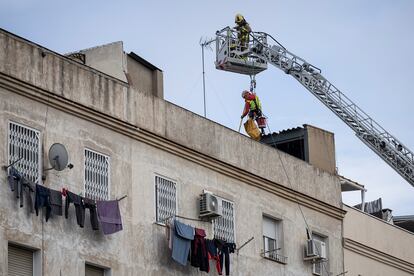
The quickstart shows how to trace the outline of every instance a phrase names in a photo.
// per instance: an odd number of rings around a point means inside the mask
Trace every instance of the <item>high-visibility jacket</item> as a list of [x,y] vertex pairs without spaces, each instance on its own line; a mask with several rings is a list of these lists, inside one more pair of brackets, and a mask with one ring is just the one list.
[[249,94],[245,100],[245,106],[242,115],[242,117],[244,117],[250,112],[248,111],[252,111],[254,112],[258,110],[261,110],[261,103],[257,95],[253,94]]
[[242,44],[244,44],[248,42],[249,38],[249,33],[252,31],[249,25],[245,20],[244,22],[242,22],[235,27],[238,32],[238,38]]

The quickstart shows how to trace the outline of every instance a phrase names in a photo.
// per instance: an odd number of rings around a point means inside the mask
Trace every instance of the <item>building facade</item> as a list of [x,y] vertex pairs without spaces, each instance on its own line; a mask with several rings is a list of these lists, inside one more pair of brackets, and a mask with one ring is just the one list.
[[394,275],[403,276],[414,275],[414,233],[408,231],[376,217],[349,206],[344,206],[344,209],[347,213],[344,220],[344,260],[345,270],[350,275],[372,275],[383,276]]
[[[1,29],[0,34],[0,162],[4,166],[20,159],[15,166],[28,178],[34,182],[58,191],[65,188],[76,194],[106,200],[127,197],[119,201],[124,230],[111,235],[103,235],[101,231],[92,230],[87,209],[84,229],[78,226],[74,206],[70,206],[68,216],[52,216],[46,223],[43,209],[38,216],[29,212],[26,205],[22,208],[7,184],[7,169],[0,172],[0,257],[0,275],[8,275],[14,270],[36,275],[200,275],[200,271],[189,265],[183,267],[172,260],[165,232],[165,219],[174,215],[181,216],[180,221],[206,230],[208,238],[218,237],[234,242],[239,249],[231,257],[231,275],[338,275],[343,272],[342,224],[345,212],[342,208],[340,183],[338,177],[294,157],[251,139],[162,99],[162,72],[154,68],[152,75],[139,81],[140,70],[149,66],[144,61],[118,48],[126,77],[118,71],[118,75],[110,76],[87,65],[88,61],[79,62],[72,56],[63,56]],[[222,199],[223,215],[212,221],[199,221],[198,198],[206,190]],[[50,170],[48,149],[55,143],[62,143],[66,148],[73,168],[60,171]],[[326,260],[316,263],[304,260],[304,249],[307,239],[307,227],[312,236],[325,244]],[[216,274],[212,263],[210,274]]]

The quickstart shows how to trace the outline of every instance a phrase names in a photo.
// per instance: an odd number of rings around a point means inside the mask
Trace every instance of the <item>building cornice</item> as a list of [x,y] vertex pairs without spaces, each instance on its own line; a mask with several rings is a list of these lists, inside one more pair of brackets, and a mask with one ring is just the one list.
[[237,167],[167,139],[166,138],[114,117],[63,97],[0,72],[0,86],[10,91],[61,111],[89,121],[136,140],[152,146],[208,168],[219,173],[238,180],[286,199],[339,220],[343,219],[346,212],[342,209],[329,204],[294,190],[256,175]]
[[406,272],[414,274],[414,264],[393,256],[360,243],[348,238],[343,238],[344,249],[346,249],[356,253],[382,263],[396,268]]

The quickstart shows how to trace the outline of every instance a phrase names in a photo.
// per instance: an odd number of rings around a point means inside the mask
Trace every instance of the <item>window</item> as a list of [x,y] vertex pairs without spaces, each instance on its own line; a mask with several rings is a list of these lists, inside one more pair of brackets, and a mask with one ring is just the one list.
[[234,206],[233,202],[228,201],[224,199],[222,199],[222,216],[221,216],[214,220],[214,237],[225,241],[230,243],[234,243],[235,242],[234,213]]
[[89,264],[85,264],[85,276],[104,276],[109,275],[110,271],[111,270],[100,267]]
[[318,255],[322,257],[322,258],[315,261],[312,265],[312,271],[314,275],[327,276],[329,275],[328,270],[329,272],[329,265],[327,257],[328,255],[328,240],[327,238],[317,234],[313,233],[312,234],[312,238],[315,242],[316,252]]
[[34,260],[33,255],[33,251],[16,245],[8,244],[8,276],[34,276],[34,270],[33,266]]
[[9,124],[9,153],[8,160],[9,164],[18,161],[14,166],[24,177],[31,181],[35,183],[40,183],[41,169],[40,160],[41,156],[40,133],[39,131],[11,122]]
[[283,243],[282,224],[282,220],[277,220],[263,215],[263,257],[276,261],[283,263],[287,263],[287,257],[283,256]]
[[110,158],[107,156],[85,148],[85,184],[85,197],[96,200],[105,200],[109,199],[110,171]]
[[175,215],[176,214],[177,204],[176,206],[177,199],[176,186],[176,182],[173,181],[160,176],[155,176],[155,185],[156,207],[156,221],[159,223],[165,223],[165,220]]

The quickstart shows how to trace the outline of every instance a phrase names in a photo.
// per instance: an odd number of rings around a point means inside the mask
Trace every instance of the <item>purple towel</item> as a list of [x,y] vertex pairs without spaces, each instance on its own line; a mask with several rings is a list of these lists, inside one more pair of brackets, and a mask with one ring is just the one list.
[[98,219],[99,220],[104,234],[107,235],[115,233],[122,230],[122,224],[120,212],[119,207],[118,200],[114,200],[110,201],[97,201],[96,203],[97,207]]

